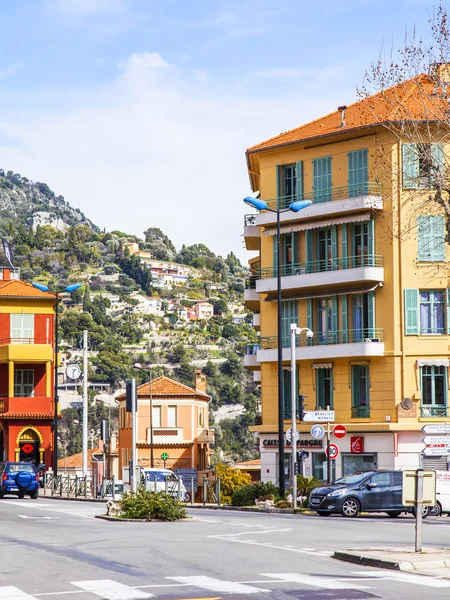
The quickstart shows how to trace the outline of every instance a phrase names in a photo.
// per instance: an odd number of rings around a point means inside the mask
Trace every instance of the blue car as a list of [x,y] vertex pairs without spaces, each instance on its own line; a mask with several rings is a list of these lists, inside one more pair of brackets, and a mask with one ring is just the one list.
[[23,499],[27,494],[32,499],[37,499],[39,494],[39,476],[34,465],[26,462],[6,462],[0,464],[1,481],[0,492],[0,498],[2,498],[7,494],[15,495]]
[[[309,499],[309,509],[316,511],[321,516],[327,516],[333,513],[340,514],[345,517],[355,517],[361,512],[385,512],[391,517],[397,517],[403,512],[415,513],[415,507],[402,505],[402,472],[393,470],[379,470],[377,471],[366,471],[356,472],[336,480],[332,483],[314,489],[311,493]],[[424,506],[422,513],[423,517],[427,516],[429,512],[428,506]]]

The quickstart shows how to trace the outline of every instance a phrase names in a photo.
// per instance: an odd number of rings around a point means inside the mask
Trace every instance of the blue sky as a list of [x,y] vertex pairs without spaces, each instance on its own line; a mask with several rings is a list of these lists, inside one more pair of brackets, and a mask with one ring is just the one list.
[[46,183],[103,228],[120,229],[140,236],[148,226],[160,227],[178,246],[203,242],[220,255],[232,250],[242,258],[248,258],[241,241],[244,209],[242,198],[249,192],[244,153],[246,147],[336,109],[338,105],[351,103],[370,63],[376,60],[382,48],[398,47],[414,25],[425,38],[434,3],[418,0],[323,0],[319,3],[299,0],[0,0],[0,166]]

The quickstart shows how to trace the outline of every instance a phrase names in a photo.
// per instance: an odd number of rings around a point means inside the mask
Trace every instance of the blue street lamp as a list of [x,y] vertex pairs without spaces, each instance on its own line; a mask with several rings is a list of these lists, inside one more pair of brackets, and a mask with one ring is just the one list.
[[[58,383],[58,355],[59,351],[58,338],[59,316],[59,295],[62,293],[67,292],[71,293],[83,285],[80,283],[70,285],[66,286],[63,290],[59,290],[55,292],[56,301],[55,310],[54,347],[54,407],[53,430],[53,468],[54,476],[56,476],[58,468],[57,443],[58,438],[57,434],[58,426],[58,406],[59,402]],[[44,292],[49,291],[49,287],[45,285],[34,282],[31,285]]]
[[282,322],[281,299],[281,250],[280,217],[280,213],[291,211],[296,213],[312,204],[311,200],[302,200],[291,202],[288,208],[281,209],[279,208],[274,209],[269,207],[267,202],[256,197],[249,196],[243,199],[243,202],[259,211],[265,210],[277,214],[277,229],[276,233],[277,239],[277,324],[278,376],[278,439],[279,461],[279,495],[284,498],[285,490],[285,468],[284,463],[285,459],[284,444],[284,418],[283,395],[282,362]]

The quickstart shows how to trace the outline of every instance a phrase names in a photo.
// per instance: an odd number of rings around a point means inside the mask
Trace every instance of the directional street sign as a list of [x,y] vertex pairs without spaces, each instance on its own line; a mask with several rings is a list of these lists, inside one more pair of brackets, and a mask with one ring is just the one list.
[[[329,445],[329,456],[331,460],[333,460],[337,458],[339,454],[339,450],[337,445],[332,443],[330,444]],[[328,457],[328,448],[326,448],[325,452]]]
[[450,424],[428,424],[424,426],[423,425],[422,430],[427,434],[450,434]]
[[427,447],[422,450],[422,454],[425,456],[445,456],[450,455],[450,447]]
[[331,410],[330,411],[322,410],[317,410],[315,411],[305,411],[303,417],[303,421],[309,422],[313,421],[326,422],[333,422],[335,419],[335,412]]
[[333,434],[335,438],[340,439],[341,439],[345,437],[347,433],[347,430],[345,426],[341,425],[335,425],[333,429]]
[[[292,432],[292,428],[289,428],[286,432],[286,440],[290,443],[292,443],[292,436],[293,438]],[[294,437],[295,437],[295,441],[296,443],[299,439],[299,434],[298,430],[295,430]]]
[[325,434],[325,430],[323,426],[319,424],[317,424],[311,427],[311,436],[315,439],[321,439],[323,438]]
[[422,442],[427,445],[433,445],[438,444],[449,445],[450,447],[450,436],[442,435],[434,435],[432,436],[427,436],[422,439]]

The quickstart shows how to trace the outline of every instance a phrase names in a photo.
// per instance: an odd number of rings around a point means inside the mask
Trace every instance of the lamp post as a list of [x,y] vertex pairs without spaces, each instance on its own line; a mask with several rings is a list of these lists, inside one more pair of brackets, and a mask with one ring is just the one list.
[[[152,369],[150,366],[149,371],[149,387],[150,409],[149,417],[150,433],[150,465],[152,469],[154,466],[154,459],[153,436],[153,416],[152,412],[153,408],[152,389]],[[139,363],[134,363],[134,368],[139,370],[146,371],[146,369]]]
[[[82,283],[78,283],[67,286],[62,290],[55,291],[55,298],[56,302],[55,307],[54,349],[54,404],[53,427],[53,445],[54,449],[53,458],[53,472],[55,477],[57,475],[58,467],[57,445],[58,435],[58,407],[59,403],[58,382],[58,357],[59,349],[58,338],[59,316],[59,296],[61,293],[68,292],[70,293],[81,287]],[[49,287],[45,285],[34,282],[31,285],[44,292],[49,291]]]
[[278,353],[277,357],[278,369],[278,439],[279,461],[279,493],[282,498],[285,494],[284,437],[284,418],[283,395],[282,362],[282,329],[281,292],[281,246],[280,223],[280,214],[288,211],[297,212],[313,204],[310,200],[302,200],[291,202],[288,207],[282,209],[278,208],[274,209],[269,207],[266,201],[251,196],[244,198],[244,203],[260,211],[267,211],[275,213],[277,218],[277,227],[276,231],[277,241],[277,313],[277,345]]
[[308,328],[298,328],[296,323],[291,323],[291,400],[292,434],[292,446],[291,469],[293,508],[297,509],[297,482],[296,465],[297,433],[296,402],[297,397],[296,390],[296,363],[295,350],[296,346],[295,341],[295,336],[305,332],[308,339],[313,338],[313,332]]

